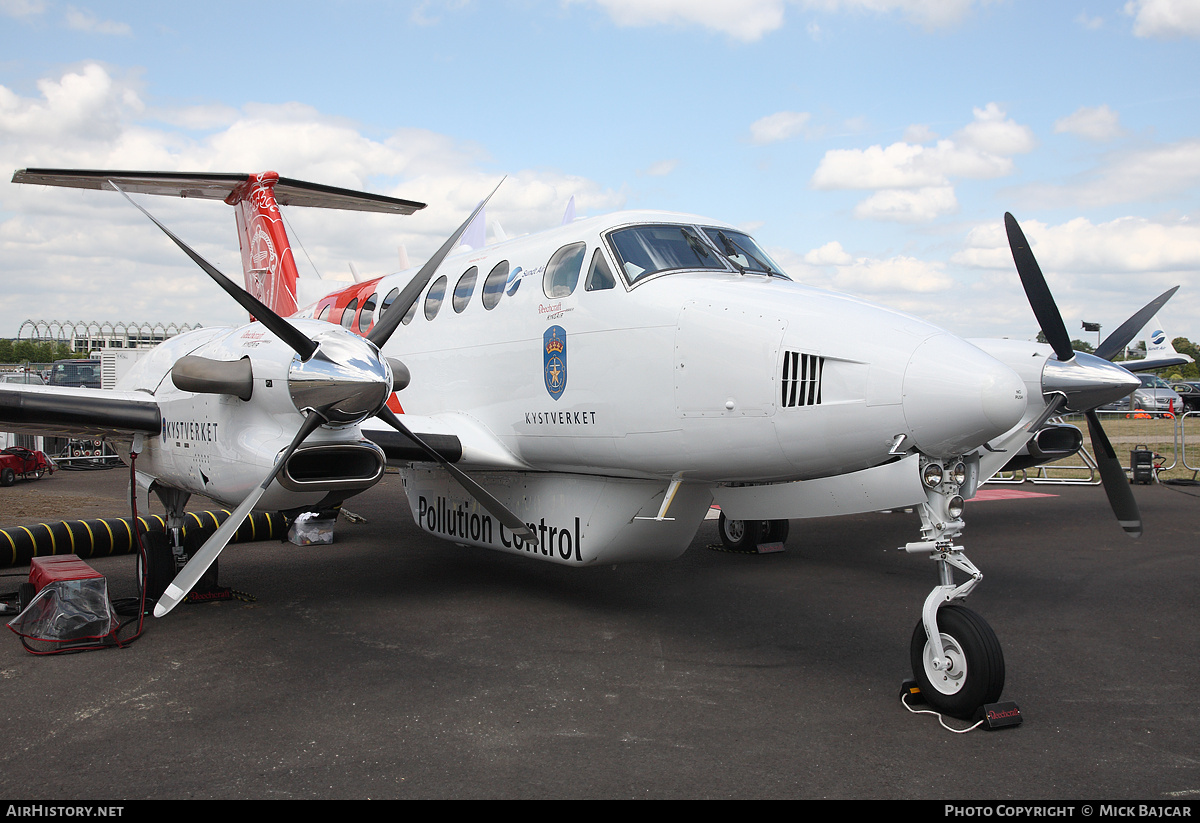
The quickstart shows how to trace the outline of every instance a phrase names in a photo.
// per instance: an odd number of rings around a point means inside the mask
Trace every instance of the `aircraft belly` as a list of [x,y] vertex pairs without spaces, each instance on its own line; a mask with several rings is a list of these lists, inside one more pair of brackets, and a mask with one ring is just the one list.
[[475,502],[443,469],[411,466],[401,471],[414,520],[424,531],[456,543],[491,548],[566,565],[579,566],[608,563],[673,559],[683,552],[691,542],[711,502],[711,491],[702,484],[683,484],[676,493],[665,520],[654,520],[667,490],[666,482],[556,473],[502,472],[471,475],[539,534],[537,547],[523,543]]

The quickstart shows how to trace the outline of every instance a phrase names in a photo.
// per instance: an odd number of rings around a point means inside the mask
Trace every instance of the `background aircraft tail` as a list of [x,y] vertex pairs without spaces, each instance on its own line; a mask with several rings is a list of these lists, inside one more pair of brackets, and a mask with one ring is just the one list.
[[425,207],[423,203],[306,182],[282,177],[272,171],[255,174],[51,169],[24,169],[14,173],[13,182],[81,188],[113,190],[110,181],[126,192],[221,200],[235,207],[246,289],[281,316],[288,317],[298,309],[296,296],[298,273],[278,205],[290,205],[410,215]]

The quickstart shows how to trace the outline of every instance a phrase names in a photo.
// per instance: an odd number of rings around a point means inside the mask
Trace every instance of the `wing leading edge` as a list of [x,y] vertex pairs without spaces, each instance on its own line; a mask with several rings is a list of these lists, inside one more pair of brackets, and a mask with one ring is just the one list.
[[98,391],[93,389],[19,385],[0,385],[0,429],[13,432],[74,437],[96,437],[106,435],[159,434],[163,428],[158,403],[137,392]]

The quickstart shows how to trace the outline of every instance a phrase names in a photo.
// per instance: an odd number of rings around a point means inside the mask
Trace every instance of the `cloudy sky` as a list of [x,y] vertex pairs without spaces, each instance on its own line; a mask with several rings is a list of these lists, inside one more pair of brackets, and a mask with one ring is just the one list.
[[[488,214],[511,236],[557,225],[571,196],[581,217],[624,208],[660,208],[709,215],[750,229],[797,280],[854,294],[920,315],[964,336],[1031,337],[1038,330],[1015,275],[1003,232],[1003,212],[1013,211],[1029,236],[1073,336],[1096,343],[1079,322],[1101,322],[1106,332],[1170,285],[1184,286],[1160,317],[1172,336],[1200,337],[1200,0],[469,0],[176,3],[0,0],[0,225],[0,336],[14,336],[24,318],[238,323],[242,314],[149,223],[115,194],[19,186],[5,182],[15,168],[60,167],[246,172],[273,169],[285,176],[422,200],[430,207],[411,217],[365,217],[302,209],[288,210],[302,275],[392,272],[402,244],[417,264],[505,174]],[[231,209],[219,203],[143,197],[142,202],[230,275],[241,270]]]

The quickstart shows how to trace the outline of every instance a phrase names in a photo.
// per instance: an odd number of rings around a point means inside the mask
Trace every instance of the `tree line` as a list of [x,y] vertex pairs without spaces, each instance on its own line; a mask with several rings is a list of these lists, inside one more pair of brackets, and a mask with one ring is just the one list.
[[37,342],[29,340],[20,340],[0,339],[0,363],[10,364],[30,362],[35,363],[48,363],[62,359],[85,359],[88,355],[74,352],[66,342]]

